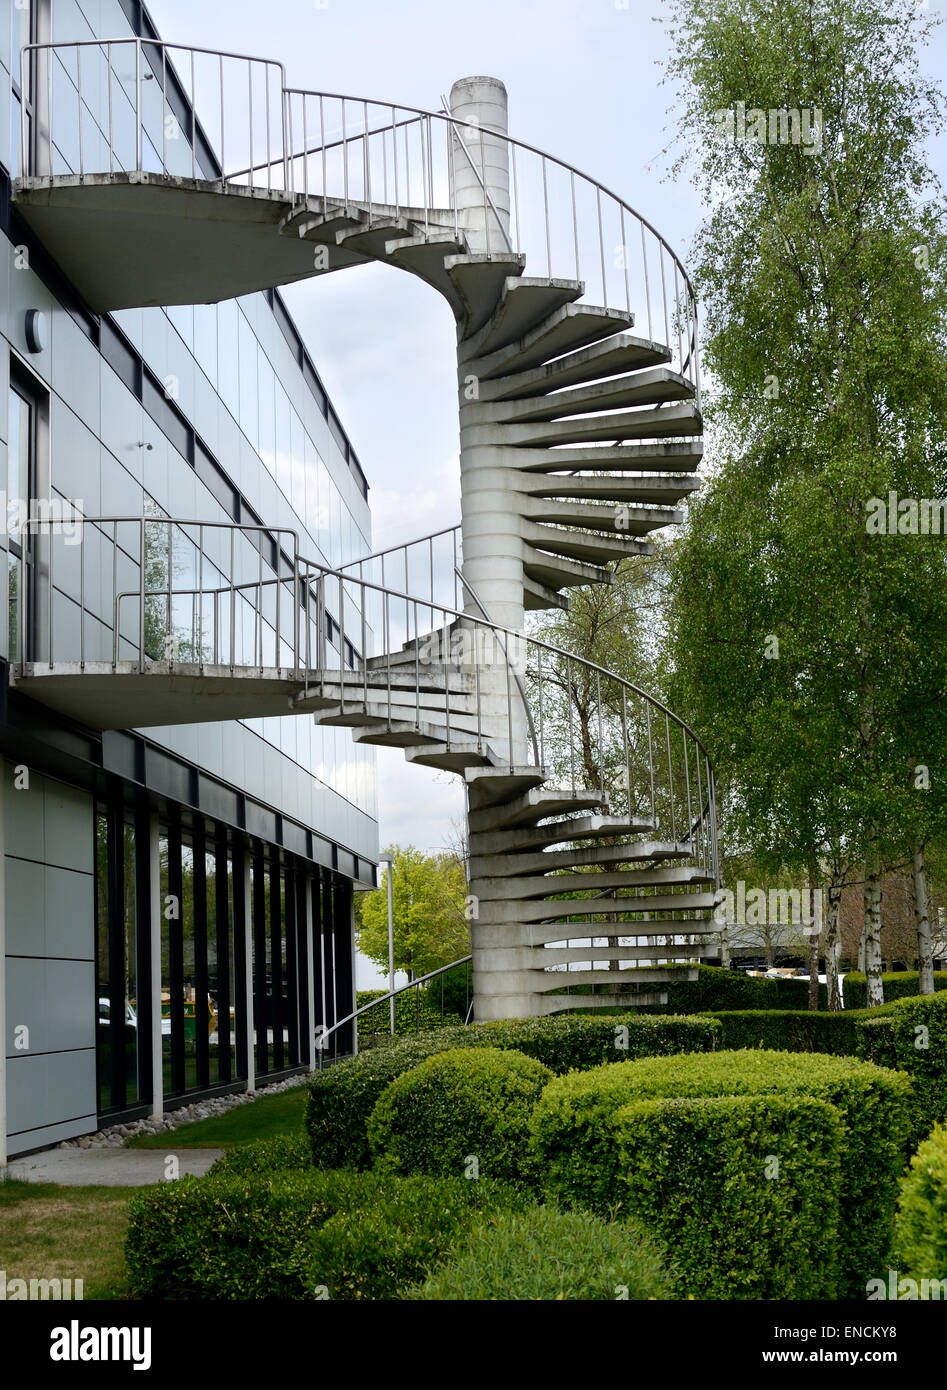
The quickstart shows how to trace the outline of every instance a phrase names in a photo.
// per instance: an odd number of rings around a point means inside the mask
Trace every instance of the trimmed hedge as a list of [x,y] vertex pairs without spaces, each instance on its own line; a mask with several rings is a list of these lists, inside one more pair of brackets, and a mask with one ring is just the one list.
[[139,1298],[253,1300],[267,1298],[307,1299],[318,1296],[310,1277],[309,1241],[314,1232],[339,1209],[349,1209],[381,1186],[373,1174],[309,1172],[277,1172],[269,1179],[256,1172],[181,1179],[160,1185],[131,1199],[125,1252],[128,1283],[133,1294]]
[[404,1179],[350,1171],[276,1173],[269,1179],[255,1172],[188,1178],[161,1185],[131,1200],[125,1262],[132,1293],[141,1298],[217,1300],[394,1298],[425,1277],[431,1268],[452,1252],[454,1242],[497,1207],[521,1206],[523,1199],[496,1184],[416,1177]]
[[[777,1051],[814,1052],[852,1056],[858,1055],[859,1025],[880,1015],[881,1009],[827,1013],[790,1010],[767,1010],[721,1011],[706,1015],[717,1020],[721,1027],[720,1049],[764,1048]],[[894,1004],[881,1006],[887,1014],[894,1008]]]
[[[790,977],[756,978],[743,971],[699,964],[697,980],[673,981],[661,989],[667,993],[667,1005],[641,1006],[641,1015],[662,1013],[689,1014],[721,1010],[807,1009],[809,980]],[[820,984],[820,1009],[827,1008],[827,987]]]
[[609,1062],[693,1051],[712,1051],[718,1044],[720,1029],[712,1020],[666,1015],[646,1018],[633,1013],[606,1017],[568,1014],[517,1021],[504,1021],[477,1025],[478,1045],[514,1049],[534,1058],[559,1074],[574,1069],[583,1070]]
[[471,1177],[468,1167],[472,1158],[479,1164],[473,1175],[510,1183],[532,1183],[535,1177],[529,1145],[529,1117],[552,1072],[540,1063],[515,1051],[485,1048],[456,1048],[429,1058],[391,1082],[377,1102],[368,1125],[368,1135],[377,1168],[389,1172]]
[[514,1301],[533,1300],[648,1300],[672,1298],[673,1282],[663,1266],[661,1253],[649,1235],[634,1223],[608,1223],[586,1213],[561,1212],[553,1207],[536,1207],[520,1212],[501,1212],[473,1231],[460,1250],[421,1286],[407,1293],[408,1300]]
[[364,1168],[372,1163],[366,1125],[377,1101],[389,1083],[431,1055],[456,1047],[483,1046],[520,1051],[558,1072],[598,1065],[610,1060],[714,1049],[721,1027],[714,1019],[663,1017],[646,1019],[633,1014],[610,1017],[567,1016],[445,1028],[408,1038],[392,1039],[364,1054],[332,1064],[310,1082],[305,1121],[316,1166],[330,1168],[349,1166]]
[[[885,1003],[919,994],[919,972],[915,971],[883,973],[882,978]],[[867,1007],[867,980],[864,972],[851,972],[845,975],[843,986],[845,1009],[859,1009]],[[935,991],[947,990],[947,972],[939,971],[934,974]]]
[[335,1213],[314,1234],[309,1247],[309,1276],[315,1285],[324,1285],[331,1300],[399,1299],[454,1252],[474,1226],[482,1222],[493,1209],[522,1208],[526,1201],[515,1192],[489,1180],[467,1181],[463,1179],[413,1176],[400,1178],[388,1178],[369,1202]]
[[212,1164],[208,1173],[217,1176],[231,1176],[251,1174],[269,1175],[278,1172],[290,1172],[313,1168],[311,1147],[305,1133],[280,1135],[235,1146],[226,1152]]
[[826,1101],[795,1095],[742,1096],[642,1100],[620,1108],[615,1115],[622,1207],[671,1249],[683,1273],[681,1293],[703,1299],[825,1299],[837,1296],[836,1259],[844,1127],[838,1111]]
[[893,1257],[900,1274],[919,1280],[923,1278],[947,1280],[947,1128],[938,1124],[912,1158],[909,1172],[902,1182],[898,1208]]
[[532,1141],[542,1168],[547,1192],[569,1206],[585,1207],[600,1214],[627,1208],[620,1147],[618,1111],[624,1106],[646,1100],[787,1094],[829,1102],[838,1108],[844,1124],[839,1239],[839,1291],[844,1297],[860,1290],[887,1252],[909,1121],[910,1083],[907,1076],[849,1058],[762,1051],[733,1051],[638,1060],[556,1078],[547,1086],[531,1120]]
[[937,1122],[947,1120],[947,991],[895,1001],[884,1017],[890,1022],[887,1029],[876,1022],[866,1020],[859,1035],[862,1048],[871,1059],[907,1072],[911,1077],[914,1085],[912,1144],[920,1143]]

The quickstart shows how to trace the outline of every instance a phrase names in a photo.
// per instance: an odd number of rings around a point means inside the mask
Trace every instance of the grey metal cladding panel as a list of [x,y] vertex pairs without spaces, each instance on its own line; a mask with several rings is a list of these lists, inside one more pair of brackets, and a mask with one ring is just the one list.
[[93,869],[93,810],[91,796],[85,791],[56,782],[48,782],[45,794],[45,837],[47,861],[62,867],[91,873]]
[[47,1086],[48,1068],[46,1055],[34,1056],[25,1054],[11,1057],[7,1062],[7,1124],[10,1134],[49,1124],[52,1118],[48,1112]]
[[[4,1051],[7,1058],[11,1059],[47,1051],[47,980],[45,968],[46,962],[42,960],[14,958],[8,957],[6,963],[6,1033]],[[24,1053],[14,1049],[17,1028],[24,1025],[29,1029],[29,1047]]]
[[[94,1129],[96,1107],[95,1054],[93,1048],[82,1051],[42,1056],[20,1055],[9,1060],[7,1066],[8,1104],[8,1129],[11,1139],[11,1150],[17,1153],[44,1143],[42,1135],[53,1125],[68,1124],[66,1131],[54,1136],[59,1139]],[[32,1130],[33,1138],[26,1139]]]
[[48,1110],[46,1124],[96,1112],[96,1056],[94,1046],[86,1049],[61,1053],[47,1057]]
[[34,773],[30,774],[29,787],[18,789],[14,786],[14,763],[7,759],[4,769],[4,827],[5,845],[7,854],[42,860],[45,852],[45,822],[44,803],[45,779]]
[[7,855],[5,867],[6,948],[8,956],[43,956],[47,954],[46,922],[46,872],[43,864]]
[[46,954],[50,957],[74,958],[92,962],[95,951],[95,920],[94,877],[90,874],[63,869],[53,866],[45,866],[45,926]]
[[93,1110],[89,1114],[67,1121],[8,1135],[8,1153],[11,1158],[24,1154],[41,1147],[55,1144],[81,1135],[95,1132],[98,1127],[96,1114]]
[[[90,1047],[94,1045],[96,1008],[93,962],[61,960],[7,958],[7,1021],[6,1056],[12,1057]],[[20,1024],[29,1027],[29,1049],[25,1054],[14,1049],[15,1030]]]
[[91,961],[50,960],[46,962],[49,1050],[54,1051],[95,1046],[96,1017],[94,968]]

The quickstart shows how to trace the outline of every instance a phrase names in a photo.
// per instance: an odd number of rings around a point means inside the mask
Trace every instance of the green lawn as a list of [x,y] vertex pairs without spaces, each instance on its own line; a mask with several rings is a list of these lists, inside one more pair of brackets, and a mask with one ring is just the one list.
[[307,1089],[304,1084],[283,1092],[236,1107],[220,1116],[188,1124],[174,1131],[152,1135],[136,1136],[128,1141],[127,1148],[140,1147],[153,1149],[231,1147],[237,1144],[284,1134],[298,1133],[302,1130],[304,1107]]
[[0,1265],[4,1268],[8,1279],[84,1279],[83,1298],[101,1300],[127,1297],[123,1252],[129,1198],[144,1188],[71,1187],[9,1180],[0,1182]]

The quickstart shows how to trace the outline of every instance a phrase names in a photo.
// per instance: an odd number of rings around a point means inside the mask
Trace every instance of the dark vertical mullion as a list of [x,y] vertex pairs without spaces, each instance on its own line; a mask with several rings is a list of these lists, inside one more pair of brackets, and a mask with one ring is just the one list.
[[228,882],[227,831],[223,824],[218,823],[215,828],[215,890],[216,908],[215,917],[218,988],[217,997],[218,1079],[221,1083],[232,1080],[230,1025],[231,996],[230,991],[230,920]]
[[[310,887],[312,910],[312,931],[313,973],[314,984],[310,1027],[314,1032],[316,1028],[322,1029],[326,1022],[322,1003],[323,985],[322,908],[322,869],[316,869],[312,876]],[[321,1033],[317,1042],[321,1041]]]
[[273,854],[270,865],[270,926],[272,1025],[273,1039],[273,1071],[282,1071],[285,1065],[283,1031],[283,978],[282,963],[283,907],[281,899],[281,873],[278,849]]
[[230,883],[233,904],[234,982],[235,1036],[235,1078],[246,1079],[249,1041],[249,1022],[246,1003],[247,995],[246,963],[247,957],[247,907],[245,889],[245,869],[247,853],[246,843],[242,835],[234,834],[232,848],[232,868]]
[[126,1102],[126,1038],[124,874],[124,819],[122,801],[113,794],[109,797],[107,813],[108,937],[109,982],[109,1088],[111,1109],[123,1109]]
[[203,819],[196,815],[193,836],[193,905],[194,919],[193,936],[194,958],[196,1084],[198,1088],[206,1088],[209,1084],[208,976],[207,947],[207,908],[206,839]]
[[308,1065],[310,1061],[311,1033],[312,1026],[309,993],[310,976],[306,924],[306,912],[309,889],[309,873],[304,863],[297,869],[296,890],[296,912],[295,953],[298,1007],[297,1014],[297,1033],[298,1065]]
[[137,979],[136,986],[136,1003],[138,1042],[138,1099],[150,1103],[154,1094],[151,1034],[153,1002],[156,990],[160,993],[160,980],[156,983],[152,977],[152,931],[160,932],[160,921],[152,923],[150,840],[150,811],[143,798],[139,798],[135,810],[135,895]]
[[[333,923],[336,1018],[343,1018],[352,1012],[353,958],[351,915],[352,898],[350,882],[336,876],[333,888]],[[345,1054],[353,1051],[353,1024],[349,1023],[339,1030],[339,1050]]]
[[299,1013],[297,951],[298,930],[297,911],[297,886],[298,872],[295,861],[287,861],[285,880],[285,924],[284,929],[286,968],[286,1022],[288,1038],[287,1047],[287,1066],[296,1067],[299,1061]]
[[262,847],[253,849],[252,870],[253,995],[254,1001],[254,1021],[256,1033],[256,1070],[258,1075],[266,1074],[270,1070],[267,1045],[268,1015],[266,992],[266,960],[267,952],[265,863]]
[[166,911],[168,918],[171,1063],[170,1071],[171,1091],[173,1095],[180,1095],[186,1088],[185,1051],[183,916],[182,834],[179,810],[175,808],[170,813],[168,827],[168,894],[171,900]]
[[[335,976],[333,965],[334,920],[333,913],[333,877],[328,871],[323,875],[322,892],[322,952],[325,1010],[325,1021],[327,1028],[332,1029],[338,1016],[336,1009]],[[329,1055],[333,1057],[338,1054],[338,1035],[333,1032],[329,1044]]]

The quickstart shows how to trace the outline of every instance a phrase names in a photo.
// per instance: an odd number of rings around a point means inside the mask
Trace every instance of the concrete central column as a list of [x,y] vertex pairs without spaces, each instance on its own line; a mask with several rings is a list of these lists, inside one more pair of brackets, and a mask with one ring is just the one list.
[[[513,451],[500,445],[501,428],[483,417],[475,360],[459,364],[460,448],[464,574],[493,622],[521,633],[524,622],[522,543],[517,499],[513,486],[515,462]],[[465,124],[452,134],[455,203],[474,255],[509,256],[510,180],[506,89],[499,79],[481,76],[461,79],[453,84],[450,96],[450,113]],[[496,746],[506,760],[510,756],[512,704],[512,761],[520,766],[527,761],[527,722],[515,681],[509,680],[503,645],[493,640],[491,632],[475,626],[471,636],[479,643],[478,658],[483,706],[495,735]],[[467,592],[464,610],[473,617],[483,617],[481,607]],[[514,670],[522,665],[522,645],[511,643]],[[484,281],[484,293],[496,294],[496,280]]]
[[452,85],[449,102],[451,115],[465,125],[452,128],[451,141],[455,206],[461,214],[471,249],[478,253],[501,253],[509,250],[510,206],[510,182],[508,144],[504,138],[507,133],[507,92],[500,79],[480,76],[460,79]]

